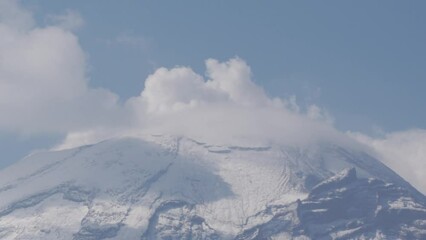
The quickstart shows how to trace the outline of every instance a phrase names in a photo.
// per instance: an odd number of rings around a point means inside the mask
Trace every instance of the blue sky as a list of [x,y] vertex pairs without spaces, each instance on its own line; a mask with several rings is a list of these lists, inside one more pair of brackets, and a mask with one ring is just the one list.
[[[266,2],[254,1],[116,1],[109,0],[94,1],[22,1],[21,6],[33,13],[38,26],[50,25],[49,16],[63,14],[70,10],[80,15],[85,23],[74,31],[86,55],[89,83],[90,87],[100,87],[108,89],[117,94],[122,102],[140,94],[147,76],[160,67],[189,66],[200,74],[205,73],[204,59],[213,58],[223,61],[237,56],[245,60],[254,74],[253,81],[265,89],[268,95],[284,98],[295,95],[300,106],[304,107],[315,104],[323,108],[333,117],[336,128],[342,131],[358,131],[372,136],[415,128],[426,129],[426,27],[426,3],[422,1],[273,1]],[[0,166],[4,166],[24,156],[33,149],[49,147],[63,137],[65,133],[51,133],[23,134],[4,128],[0,133],[0,149],[4,154]]]
[[[125,99],[138,94],[147,75],[160,66],[172,67],[176,65],[190,66],[200,72],[204,71],[203,61],[208,58],[225,59],[236,56],[243,58],[252,66],[256,82],[263,86],[270,94],[278,96],[296,95],[299,101],[314,102],[326,107],[336,119],[336,125],[342,129],[370,131],[373,126],[388,131],[417,127],[426,128],[425,94],[426,84],[426,39],[425,16],[426,4],[422,1],[330,1],[326,2],[304,1],[272,1],[265,3],[253,1],[132,1],[125,2],[111,1],[94,2],[80,1],[65,2],[57,1],[35,1],[31,5],[41,23],[47,14],[64,12],[67,8],[78,11],[85,20],[85,26],[77,32],[83,48],[89,55],[91,85],[109,88]],[[111,43],[120,36],[134,39],[134,43]]]

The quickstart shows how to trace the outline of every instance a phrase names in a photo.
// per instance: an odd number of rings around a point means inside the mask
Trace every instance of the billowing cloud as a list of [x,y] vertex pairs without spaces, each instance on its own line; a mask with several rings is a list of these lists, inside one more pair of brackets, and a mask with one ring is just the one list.
[[241,106],[265,106],[273,104],[262,89],[254,84],[251,80],[251,72],[249,67],[242,59],[235,58],[221,64],[216,60],[212,59],[206,60],[207,77],[210,79],[206,80],[202,76],[196,73],[191,69],[187,67],[176,67],[172,69],[161,68],[147,78],[145,83],[145,87],[142,92],[139,100],[146,104],[148,112],[164,112],[178,110],[187,107],[194,107],[200,104],[213,103],[224,103],[233,104]]
[[79,44],[78,39],[73,33],[59,25],[55,26],[37,27],[28,11],[22,9],[17,5],[17,1],[0,0],[0,111],[3,115],[0,119],[0,129],[13,130],[21,132],[37,132],[42,131],[65,132],[91,126],[100,120],[111,119],[116,108],[117,96],[109,91],[102,89],[89,89],[86,73],[86,56]]
[[182,135],[220,143],[254,141],[258,143],[275,142],[290,144],[307,144],[315,142],[321,139],[328,141],[346,138],[323,119],[321,108],[314,106],[302,111],[293,98],[288,100],[277,98],[270,98],[263,89],[253,82],[250,67],[241,58],[234,58],[223,63],[213,59],[206,60],[206,72],[205,76],[196,73],[189,67],[176,67],[171,69],[161,68],[156,71],[146,79],[144,88],[139,97],[129,99],[126,105],[136,116],[142,132],[146,133]]
[[387,134],[383,137],[377,138],[370,137],[359,133],[350,133],[351,136],[360,142],[373,148],[378,158],[412,184],[418,189],[424,193],[426,193],[426,130],[417,129]]
[[144,88],[139,96],[131,98],[125,104],[126,112],[131,113],[132,125],[82,132],[74,132],[69,134],[64,142],[58,148],[74,147],[82,143],[91,143],[114,136],[149,134],[181,135],[220,144],[266,144],[273,142],[288,144],[309,144],[321,141],[337,141],[343,144],[351,140],[335,130],[329,122],[328,118],[318,106],[309,106],[305,110],[298,106],[294,97],[289,99],[271,98],[266,94],[264,90],[253,82],[250,67],[241,58],[234,58],[223,63],[213,59],[206,60],[206,72],[205,76],[198,74],[188,67],[178,66],[170,69],[160,68],[146,79]]

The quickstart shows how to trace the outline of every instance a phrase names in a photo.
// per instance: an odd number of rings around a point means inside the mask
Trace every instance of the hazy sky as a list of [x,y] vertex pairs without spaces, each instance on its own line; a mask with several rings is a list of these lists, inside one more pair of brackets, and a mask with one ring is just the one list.
[[[371,137],[361,136],[364,142],[379,141],[384,144],[399,135],[392,133],[415,129],[424,134],[421,129],[426,129],[426,14],[426,3],[422,1],[167,1],[132,1],[92,0],[56,1],[52,0],[20,1],[19,5],[11,4],[9,0],[0,0],[4,6],[0,13],[0,21],[8,27],[0,33],[2,39],[15,39],[11,47],[6,43],[1,49],[3,58],[13,60],[0,62],[0,83],[11,76],[12,81],[30,78],[41,71],[46,79],[71,78],[59,87],[41,77],[40,81],[49,89],[37,95],[36,85],[26,84],[28,95],[37,98],[37,108],[27,104],[35,101],[29,98],[25,100],[5,88],[0,89],[0,108],[4,120],[0,124],[0,166],[5,166],[38,148],[48,148],[60,141],[68,132],[78,129],[83,121],[86,128],[95,127],[97,122],[109,119],[105,126],[113,126],[123,111],[118,105],[126,103],[130,98],[139,96],[144,87],[145,79],[161,67],[172,68],[176,66],[190,67],[194,71],[183,73],[192,76],[196,73],[202,76],[207,70],[204,61],[210,58],[223,62],[233,59],[240,59],[250,66],[253,82],[265,90],[266,98],[296,99],[297,106],[307,111],[311,105],[319,106],[338,131],[360,132]],[[48,60],[35,60],[35,64],[20,60],[20,55]],[[224,92],[234,93],[219,86],[212,94],[215,98]],[[49,70],[34,70],[34,66],[48,64],[54,63]],[[43,99],[47,91],[62,97]],[[416,160],[423,157],[424,149],[416,149]],[[212,75],[220,73],[221,65],[210,69]],[[84,106],[75,119],[68,115]],[[413,134],[410,139],[400,144],[424,138]],[[21,64],[25,64],[14,72],[7,67]],[[58,115],[41,125],[46,115]],[[51,111],[57,106],[67,106],[64,111]],[[17,85],[10,88],[21,92],[22,87]],[[195,100],[206,101],[205,97],[194,96]],[[32,52],[34,47],[41,49],[38,55]],[[39,29],[40,34],[34,33],[33,29]],[[100,112],[93,115],[93,108]],[[182,100],[180,95],[173,99]],[[91,115],[87,119],[80,117]],[[9,101],[17,104],[8,105]]]

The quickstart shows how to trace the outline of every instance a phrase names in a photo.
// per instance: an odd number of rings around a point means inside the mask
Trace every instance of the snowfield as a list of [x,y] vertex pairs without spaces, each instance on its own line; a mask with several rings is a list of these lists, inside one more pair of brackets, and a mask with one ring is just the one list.
[[45,152],[31,155],[10,167],[0,172],[0,239],[7,239],[426,239],[426,210],[425,197],[395,173],[377,160],[365,153],[328,144],[304,148],[277,145],[243,146],[212,145],[184,137],[162,136],[149,136],[142,138],[125,138],[108,140],[97,144],[68,150]]

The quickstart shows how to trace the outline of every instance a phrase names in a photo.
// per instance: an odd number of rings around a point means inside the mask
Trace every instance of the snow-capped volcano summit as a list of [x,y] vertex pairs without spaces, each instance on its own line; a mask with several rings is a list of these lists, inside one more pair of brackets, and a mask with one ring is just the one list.
[[143,138],[123,138],[110,140],[91,145],[68,150],[46,152],[34,154],[0,172],[0,239],[400,239],[426,239],[426,212],[425,197],[395,173],[377,160],[365,153],[329,144],[306,148],[277,145],[247,146],[225,145],[213,145],[183,137],[161,136],[152,136]]

